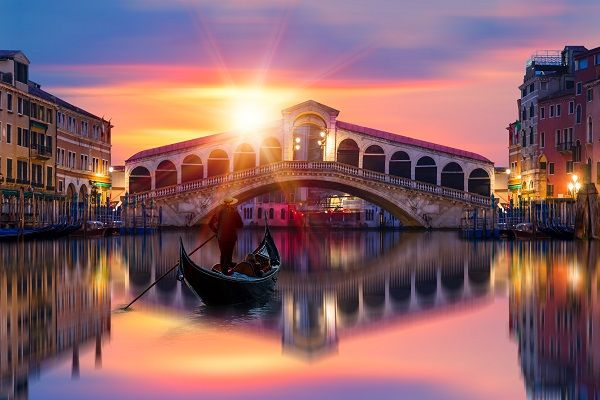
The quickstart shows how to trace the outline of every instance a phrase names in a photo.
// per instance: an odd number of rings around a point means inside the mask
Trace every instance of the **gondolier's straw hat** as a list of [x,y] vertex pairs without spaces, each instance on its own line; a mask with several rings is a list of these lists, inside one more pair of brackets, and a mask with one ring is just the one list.
[[221,201],[225,204],[232,205],[237,203],[238,201],[237,199],[230,196],[227,196]]

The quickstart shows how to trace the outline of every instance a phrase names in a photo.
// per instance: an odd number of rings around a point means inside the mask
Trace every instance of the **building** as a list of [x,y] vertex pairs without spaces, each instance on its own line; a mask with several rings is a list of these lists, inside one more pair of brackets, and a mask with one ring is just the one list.
[[[21,190],[25,193],[25,197],[57,200],[67,198],[72,201],[79,194],[79,201],[92,205],[99,200],[105,201],[110,187],[109,171],[111,146],[111,123],[61,99],[41,89],[40,85],[28,79],[30,62],[22,51],[0,50],[0,187],[2,191],[3,217],[7,223],[13,206],[11,197],[18,197]],[[54,218],[62,211],[58,205],[54,204],[51,213]]]
[[518,101],[520,119],[509,126],[509,153],[511,168],[509,184],[511,195],[525,199],[566,198],[575,196],[578,189],[583,182],[599,183],[600,161],[600,144],[594,141],[594,121],[600,119],[600,107],[598,103],[600,76],[600,48],[589,50],[581,46],[566,46],[558,58],[558,52],[547,52],[541,56],[537,54],[529,61],[523,85],[520,86],[522,96]]

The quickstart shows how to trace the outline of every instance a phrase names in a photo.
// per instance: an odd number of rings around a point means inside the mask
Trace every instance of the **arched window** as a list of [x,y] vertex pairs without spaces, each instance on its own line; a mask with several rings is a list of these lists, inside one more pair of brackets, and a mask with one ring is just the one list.
[[582,110],[581,105],[577,105],[576,110],[576,123],[581,123],[582,119]]
[[417,162],[415,169],[415,180],[433,184],[437,184],[437,167],[435,162],[430,156],[425,156],[420,158]]
[[411,161],[409,156],[406,152],[402,151],[396,151],[392,156],[389,162],[389,174],[392,175],[411,179]]
[[593,124],[591,115],[588,119],[587,136],[587,142],[589,143],[593,143]]
[[278,162],[282,160],[282,151],[280,143],[276,138],[266,138],[262,143],[260,148],[259,165],[266,165],[271,163]]
[[280,218],[281,220],[285,220],[286,218],[286,210],[283,208],[282,207],[280,214]]
[[580,140],[577,140],[573,150],[573,161],[576,162],[581,162],[581,144]]
[[450,162],[442,169],[441,176],[441,186],[443,186],[459,190],[464,190],[464,173],[462,167],[458,163],[454,162]]
[[260,206],[257,211],[257,219],[260,220],[262,219],[263,215],[262,216],[263,212],[263,210]]
[[338,146],[337,155],[337,161],[341,163],[350,165],[358,167],[359,163],[359,148],[357,144],[354,140],[350,139],[343,139]]
[[369,170],[382,173],[385,173],[385,154],[383,150],[380,146],[376,145],[370,145],[365,151],[363,158],[363,169]]
[[490,194],[491,184],[489,175],[484,169],[478,168],[470,173],[468,181],[468,192],[474,193],[485,196],[489,196]]
[[209,156],[207,166],[207,176],[209,177],[221,175],[229,173],[229,159],[227,154],[224,150],[218,149],[212,151]]
[[182,178],[181,176],[182,183],[197,181],[203,179],[204,175],[203,166],[202,162],[199,156],[191,154],[185,157],[182,163]]
[[152,180],[151,175],[148,169],[142,166],[138,166],[131,171],[129,178],[129,193],[132,194],[136,193],[145,192],[151,190],[151,184]]
[[274,219],[274,208],[270,208],[269,211],[269,219]]
[[256,165],[256,154],[252,146],[246,143],[243,143],[237,147],[234,153],[233,160],[234,164],[233,167],[234,171],[254,168]]
[[172,186],[177,184],[177,171],[174,163],[169,160],[164,160],[159,163],[155,172],[156,182],[156,189],[168,186]]
[[[323,161],[324,146],[323,145],[323,138],[320,132],[324,132],[324,128],[313,124],[302,124],[295,128],[293,134],[294,142],[293,147],[294,145],[293,160],[311,161],[314,162],[319,161]],[[297,143],[296,140],[300,140]]]

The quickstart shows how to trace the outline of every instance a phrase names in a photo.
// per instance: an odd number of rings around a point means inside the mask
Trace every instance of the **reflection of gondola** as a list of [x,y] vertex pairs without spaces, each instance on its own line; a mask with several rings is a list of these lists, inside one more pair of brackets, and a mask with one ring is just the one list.
[[263,277],[251,277],[236,273],[231,276],[199,267],[189,257],[183,246],[183,242],[180,239],[180,271],[186,284],[208,305],[222,305],[266,301],[274,290],[280,267],[280,259],[278,251],[268,228],[266,228],[264,237],[259,245],[251,254],[268,258],[270,262],[271,268]]
[[18,229],[0,229],[0,241],[13,241],[21,239],[53,239],[68,235],[70,233],[79,228],[79,225],[56,224],[58,225],[50,225],[42,228],[26,229],[22,230]]

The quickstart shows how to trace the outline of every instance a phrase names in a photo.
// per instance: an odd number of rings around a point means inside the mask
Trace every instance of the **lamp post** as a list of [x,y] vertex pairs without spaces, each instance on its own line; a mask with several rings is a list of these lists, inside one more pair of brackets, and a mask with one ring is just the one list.
[[570,194],[572,198],[575,198],[577,194],[581,187],[581,183],[578,180],[578,176],[574,173],[571,178],[571,182],[569,182],[567,186]]

